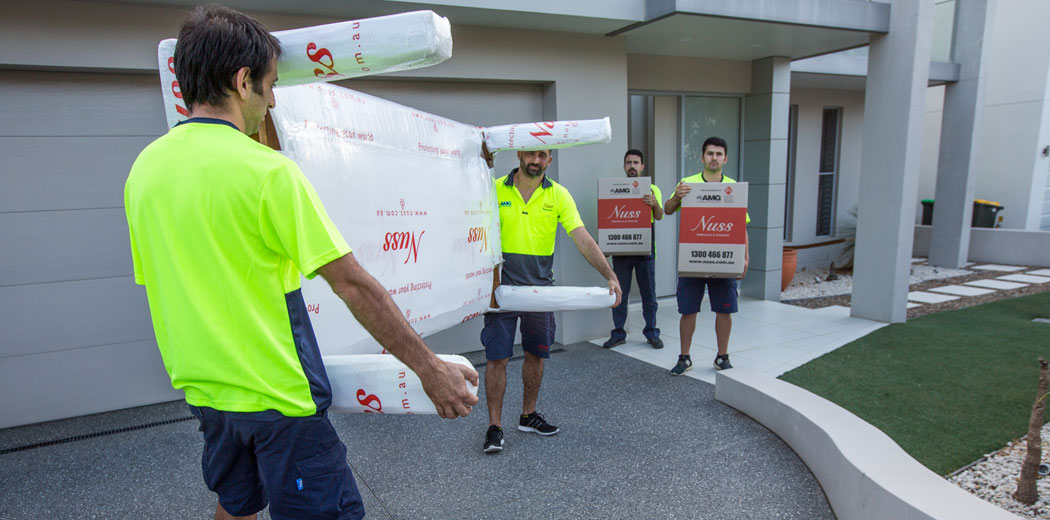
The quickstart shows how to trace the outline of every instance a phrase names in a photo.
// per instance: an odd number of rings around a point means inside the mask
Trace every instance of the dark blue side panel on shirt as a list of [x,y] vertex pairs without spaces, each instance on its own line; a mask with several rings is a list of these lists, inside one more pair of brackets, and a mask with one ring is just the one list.
[[309,382],[312,396],[319,414],[328,409],[332,400],[330,383],[326,373],[307,309],[300,289],[285,294],[293,338],[303,371]]

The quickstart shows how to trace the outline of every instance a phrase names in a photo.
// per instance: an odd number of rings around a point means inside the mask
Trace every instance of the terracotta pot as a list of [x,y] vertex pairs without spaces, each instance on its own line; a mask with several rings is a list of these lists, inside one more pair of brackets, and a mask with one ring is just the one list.
[[784,291],[788,287],[796,272],[797,266],[797,250],[795,249],[785,247],[783,249],[782,276],[781,291]]

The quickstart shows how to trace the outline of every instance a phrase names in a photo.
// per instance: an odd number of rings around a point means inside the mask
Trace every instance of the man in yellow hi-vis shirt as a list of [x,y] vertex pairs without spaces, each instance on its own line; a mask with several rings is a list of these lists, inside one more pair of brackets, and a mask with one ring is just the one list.
[[145,148],[134,162],[125,186],[125,202],[135,282],[145,287],[159,350],[174,387],[182,390],[203,436],[202,475],[207,486],[218,495],[215,518],[253,518],[268,505],[270,519],[356,519],[365,516],[363,502],[347,462],[347,450],[327,416],[333,393],[301,292],[300,276],[323,276],[362,325],[387,349],[415,371],[442,418],[466,417],[477,400],[464,381],[478,382],[475,370],[439,360],[406,321],[384,287],[360,266],[307,179],[293,161],[248,137],[258,131],[268,108],[273,106],[281,43],[257,21],[232,9],[211,5],[195,8],[180,30],[173,64],[190,117]]
[[[643,316],[645,323],[643,334],[649,344],[655,349],[660,349],[664,346],[660,336],[660,330],[656,326],[656,318],[658,307],[655,292],[655,221],[663,219],[662,194],[658,186],[653,181],[650,185],[651,193],[644,195],[641,200],[649,207],[651,226],[651,250],[649,255],[615,255],[612,261],[614,270],[622,286],[624,293],[623,302],[612,310],[614,326],[609,339],[603,344],[603,348],[611,348],[625,343],[627,334],[625,328],[628,311],[628,301],[631,288],[632,272],[635,275],[642,301]],[[637,177],[643,174],[645,168],[643,154],[640,150],[632,149],[625,152],[623,170],[628,177]]]
[[[518,151],[519,167],[494,182],[498,201],[504,264],[501,273],[501,285],[553,285],[553,258],[557,228],[560,223],[581,253],[593,267],[607,279],[610,293],[616,295],[615,307],[621,300],[621,291],[617,278],[597,244],[585,228],[574,201],[567,189],[546,177],[545,172],[553,160],[550,150]],[[552,312],[506,312],[485,314],[481,339],[486,351],[487,364],[484,379],[490,422],[483,448],[485,453],[496,453],[502,450],[504,440],[501,425],[501,414],[506,385],[506,366],[513,352],[515,330],[519,317],[524,357],[522,372],[524,391],[522,412],[519,419],[519,430],[546,436],[558,434],[559,428],[548,423],[535,409],[545,361],[555,337],[555,320]]]
[[[738,279],[722,278],[696,278],[679,276],[677,291],[678,310],[681,315],[680,324],[681,353],[677,362],[670,372],[675,377],[693,368],[690,353],[691,342],[696,326],[696,315],[700,308],[705,287],[709,295],[711,309],[715,314],[715,326],[717,353],[713,363],[715,370],[732,369],[728,353],[728,347],[732,324],[732,314],[738,311],[739,280],[746,275],[749,262],[748,234],[744,233],[745,243],[743,272]],[[702,145],[704,171],[682,179],[664,206],[665,213],[670,216],[681,207],[682,198],[691,191],[690,183],[710,182],[733,183],[737,181],[724,175],[722,170],[728,159],[728,145],[724,139],[710,136]],[[748,215],[745,222],[751,222]]]

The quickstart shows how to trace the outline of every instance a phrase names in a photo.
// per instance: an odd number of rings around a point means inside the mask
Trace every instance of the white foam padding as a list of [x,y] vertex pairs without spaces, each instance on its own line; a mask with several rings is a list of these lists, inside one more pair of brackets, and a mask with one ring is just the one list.
[[[452,56],[452,39],[449,21],[431,11],[425,10],[276,32],[272,33],[280,42],[284,54],[278,61],[278,86],[288,86],[319,82],[334,81],[382,73],[409,70],[439,64]],[[175,39],[165,39],[158,46],[158,58],[166,115],[169,128],[187,117],[188,113],[175,77],[174,64]]]
[[[425,392],[418,376],[392,354],[367,354],[363,355],[342,355],[324,356],[323,360],[332,389],[332,404],[329,410],[335,412],[397,414],[437,414],[436,408]],[[473,368],[466,358],[456,355],[437,355],[442,360]],[[466,381],[466,387],[476,395],[479,388]]]
[[[346,239],[357,261],[386,288],[408,322],[422,337],[442,331],[483,313],[488,308],[492,291],[494,266],[501,261],[499,222],[492,177],[481,155],[481,134],[477,128],[334,85],[314,84],[275,89],[276,107],[271,111],[283,152],[295,161],[315,188],[332,220]],[[323,355],[381,353],[383,348],[362,328],[321,276],[303,282],[303,295]]]
[[497,312],[549,312],[609,308],[615,303],[615,295],[610,293],[608,287],[539,286],[518,286],[500,285],[495,292],[496,300],[499,308],[490,310]]
[[520,151],[557,149],[590,144],[606,144],[611,142],[611,129],[609,118],[575,121],[535,122],[489,127],[483,129],[484,138],[489,151],[514,150]]

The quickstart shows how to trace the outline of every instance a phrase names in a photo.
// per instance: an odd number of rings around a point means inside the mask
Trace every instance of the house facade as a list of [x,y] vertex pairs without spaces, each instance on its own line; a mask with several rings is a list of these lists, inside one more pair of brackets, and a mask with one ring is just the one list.
[[[806,245],[832,239],[851,208],[858,205],[858,258],[853,315],[884,321],[902,321],[918,201],[929,190],[927,150],[937,113],[925,108],[929,84],[959,84],[961,68],[949,57],[931,64],[931,48],[944,8],[934,1],[889,3],[858,0],[723,1],[707,0],[468,1],[406,2],[395,0],[329,1],[229,0],[225,4],[255,16],[273,31],[429,8],[451,20],[454,57],[435,67],[343,82],[338,84],[461,121],[483,126],[530,121],[611,118],[611,144],[558,150],[549,174],[572,192],[588,229],[596,231],[596,179],[622,175],[622,154],[630,147],[644,149],[652,179],[666,194],[682,177],[698,172],[697,149],[706,137],[718,134],[730,143],[729,175],[750,183],[750,270],[741,287],[745,297],[779,300],[782,245]],[[193,0],[51,0],[7,6],[0,22],[0,152],[4,165],[0,180],[0,320],[0,390],[13,397],[0,405],[0,428],[177,399],[159,359],[144,290],[133,283],[122,192],[130,164],[145,145],[166,131],[156,60],[156,43],[175,36]],[[570,343],[607,334],[611,324],[609,311],[579,311],[560,315],[557,341]],[[555,258],[555,281],[568,285],[603,284],[563,234]],[[676,218],[657,223],[658,295],[674,294]],[[471,321],[427,339],[435,351],[449,353],[479,350],[480,319]],[[859,76],[857,58],[836,59],[848,68],[795,66],[802,59],[868,47]],[[1021,97],[1046,107],[1046,67],[1040,93],[1024,91]],[[1023,231],[1040,227],[1009,212],[1006,223]],[[1046,162],[1036,154],[1030,161],[1031,190]],[[516,166],[513,153],[496,157],[496,174]],[[1015,201],[990,190],[980,198],[997,197],[1012,210]],[[965,193],[938,196],[938,203],[965,199]],[[1048,138],[1044,116],[1034,141]]]

